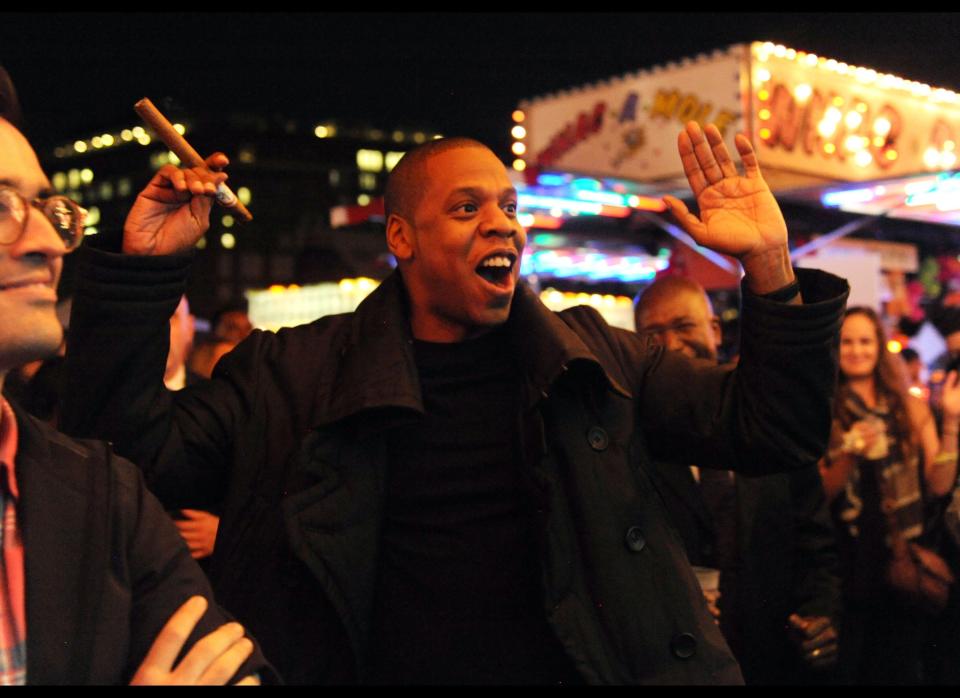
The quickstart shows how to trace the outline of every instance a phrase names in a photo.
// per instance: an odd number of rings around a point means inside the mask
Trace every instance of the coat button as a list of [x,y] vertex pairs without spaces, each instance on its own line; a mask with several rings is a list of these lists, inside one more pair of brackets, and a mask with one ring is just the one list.
[[627,529],[625,537],[625,542],[628,549],[634,552],[640,552],[645,546],[645,541],[640,528],[636,526],[633,526]]
[[602,427],[595,426],[590,428],[587,434],[587,440],[593,450],[598,451],[603,451],[609,446],[609,438],[607,433]]
[[680,633],[672,639],[670,645],[672,653],[678,658],[683,659],[687,659],[693,656],[696,651],[696,639],[691,633]]

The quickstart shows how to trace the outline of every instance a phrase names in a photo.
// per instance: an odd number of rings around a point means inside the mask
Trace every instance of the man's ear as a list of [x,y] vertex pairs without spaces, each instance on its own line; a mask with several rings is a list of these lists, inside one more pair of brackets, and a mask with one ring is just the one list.
[[386,241],[389,249],[399,261],[409,261],[413,256],[414,247],[412,236],[413,234],[412,227],[404,218],[397,214],[393,213],[389,217],[386,224]]
[[711,318],[710,324],[714,334],[714,339],[715,347],[719,350],[723,342],[722,331],[722,326],[719,317],[714,315]]

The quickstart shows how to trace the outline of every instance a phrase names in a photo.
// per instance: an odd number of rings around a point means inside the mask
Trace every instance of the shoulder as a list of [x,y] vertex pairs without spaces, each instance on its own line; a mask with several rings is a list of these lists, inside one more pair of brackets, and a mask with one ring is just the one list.
[[223,371],[249,373],[265,364],[279,370],[293,369],[301,375],[312,366],[323,367],[328,357],[337,355],[344,344],[349,333],[352,313],[327,316],[306,324],[276,330],[255,330],[223,358],[217,365],[217,374]]
[[610,325],[595,308],[585,305],[578,305],[556,313],[563,321],[593,351],[600,349],[614,352],[621,360],[625,351],[639,356],[649,354],[656,351],[656,345],[647,339],[630,330]]

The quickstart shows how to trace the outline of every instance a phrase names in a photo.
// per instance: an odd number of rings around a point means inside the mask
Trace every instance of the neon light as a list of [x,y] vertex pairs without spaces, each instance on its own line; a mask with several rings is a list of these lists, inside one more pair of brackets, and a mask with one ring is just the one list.
[[828,192],[821,197],[823,205],[828,206],[841,207],[854,204],[865,203],[871,201],[875,198],[874,192],[872,188]]
[[597,180],[592,178],[578,178],[571,181],[571,186],[575,189],[583,190],[584,189],[596,191],[599,191],[602,187],[601,183]]
[[548,173],[538,174],[537,183],[542,186],[562,186],[568,183],[569,179],[567,175]]
[[621,207],[626,205],[625,196],[618,194],[599,191],[580,190],[573,192],[576,199]]
[[518,203],[521,208],[536,208],[548,210],[557,209],[564,211],[590,214],[591,215],[599,215],[602,209],[602,205],[594,203],[580,201],[558,197],[532,195],[521,193],[518,197]]
[[521,274],[535,274],[547,277],[564,278],[579,278],[593,280],[645,281],[653,279],[658,271],[669,267],[668,259],[639,256],[620,256],[591,252],[570,252],[551,250],[536,250],[524,256],[521,266]]

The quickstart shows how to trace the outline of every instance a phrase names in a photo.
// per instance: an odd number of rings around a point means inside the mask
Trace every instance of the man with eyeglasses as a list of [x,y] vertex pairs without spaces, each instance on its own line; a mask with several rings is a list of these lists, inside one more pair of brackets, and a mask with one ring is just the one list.
[[[0,684],[133,684],[259,682],[257,671],[271,671],[240,625],[231,621],[213,604],[210,588],[158,502],[145,489],[139,471],[100,442],[71,440],[0,397],[0,656]],[[54,310],[64,255],[76,249],[83,239],[84,210],[65,196],[54,195],[31,146],[9,119],[17,117],[15,94],[6,73],[0,67],[0,389],[7,373],[21,364],[51,355],[61,344],[63,331]]]
[[[837,661],[837,635],[833,621],[839,610],[839,559],[830,516],[816,466],[760,477],[742,477],[730,471],[704,469],[656,460],[650,462],[650,473],[659,490],[672,522],[677,528],[711,610],[739,662],[747,684],[793,684],[831,679],[829,671]],[[722,340],[720,322],[704,289],[694,280],[679,276],[665,276],[652,283],[638,298],[635,308],[637,333],[670,350],[716,365]]]

